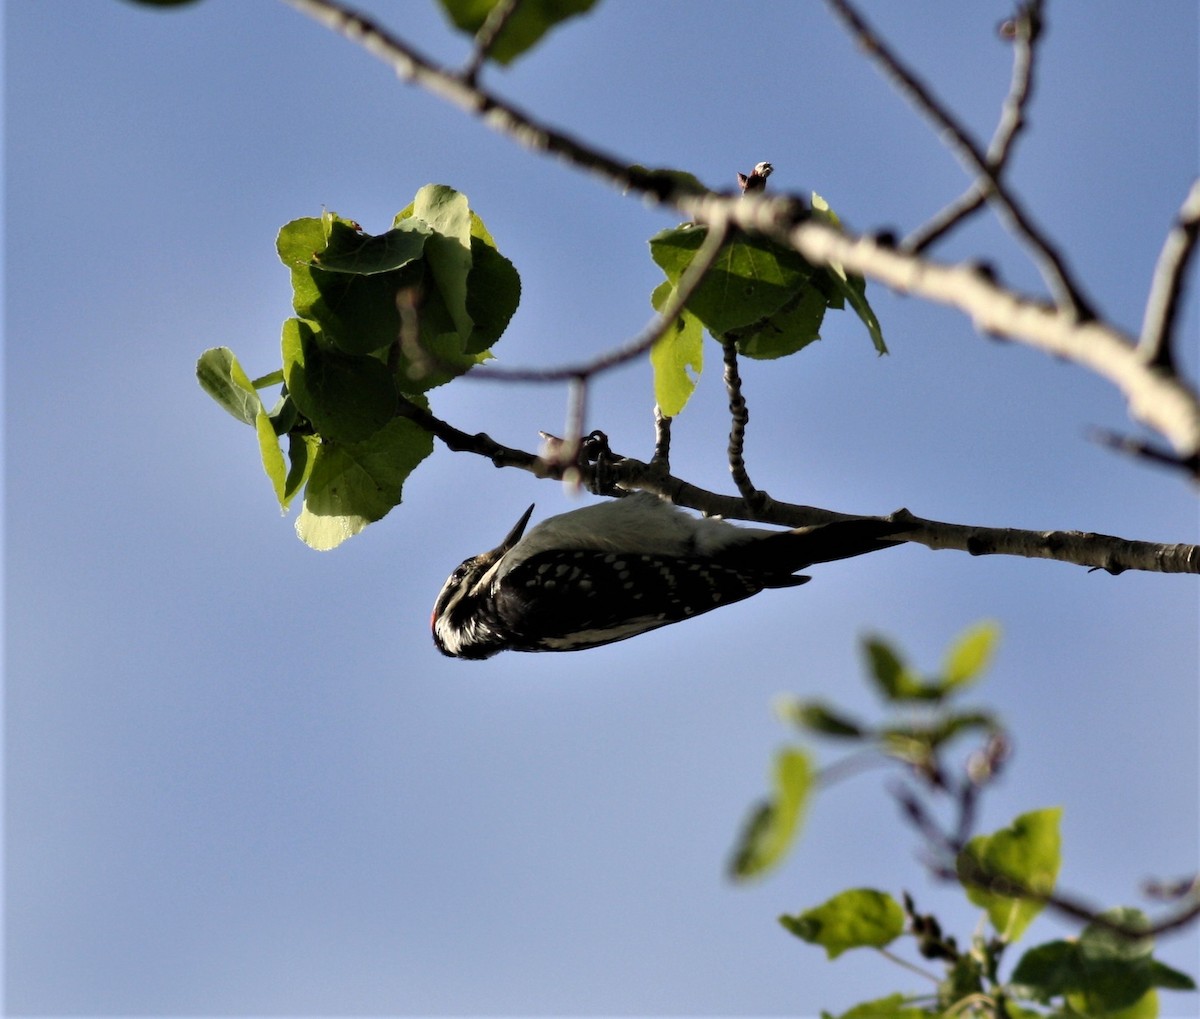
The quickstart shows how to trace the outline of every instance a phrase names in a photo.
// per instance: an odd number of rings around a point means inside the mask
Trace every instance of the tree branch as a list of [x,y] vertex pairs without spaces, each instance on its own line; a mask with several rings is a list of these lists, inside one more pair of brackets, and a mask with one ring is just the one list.
[[988,199],[994,202],[1010,226],[1026,243],[1057,305],[1082,320],[1096,317],[1094,311],[1068,270],[1064,259],[1010,191],[1001,183],[985,155],[971,136],[949,111],[870,27],[848,0],[826,0],[827,4],[858,41],[863,50],[876,62],[901,93],[939,128],[942,139],[972,174]]
[[467,377],[477,379],[543,383],[580,380],[585,382],[593,376],[645,355],[667,332],[683,312],[687,304],[717,259],[728,235],[728,219],[718,211],[711,222],[703,240],[662,309],[642,332],[624,345],[588,361],[574,365],[537,369],[491,367],[484,365],[474,368]]
[[[1075,531],[1037,531],[958,524],[922,518],[900,508],[885,519],[906,524],[902,539],[934,550],[953,549],[976,555],[1008,555],[1052,560],[1116,574],[1129,570],[1150,572],[1200,574],[1200,546],[1135,541],[1109,535]],[[726,519],[763,522],[788,527],[802,527],[862,516],[771,499],[759,506],[746,499],[705,490],[671,474],[662,460],[646,462],[614,454],[604,465],[605,483],[599,487],[584,467],[582,482],[594,492],[614,487],[626,491],[648,491],[683,507]],[[556,457],[546,458],[499,443],[485,433],[465,433],[409,401],[402,401],[399,414],[431,432],[452,451],[472,453],[490,460],[496,467],[516,467],[541,478],[563,479],[567,471],[579,468]],[[662,449],[665,432],[659,431],[659,444]]]
[[[1109,381],[1125,396],[1131,416],[1167,439],[1185,464],[1200,454],[1200,395],[1176,374],[1148,366],[1130,336],[1113,326],[1094,320],[1081,322],[1058,309],[1026,298],[999,285],[989,274],[970,264],[948,265],[900,251],[870,237],[850,235],[814,220],[795,222],[792,204],[774,199],[744,199],[728,212],[734,226],[762,233],[788,245],[815,264],[840,263],[846,271],[870,277],[901,293],[916,295],[964,311],[982,332],[1022,343],[1057,358],[1069,360]],[[705,222],[708,204],[725,203],[715,196],[679,200],[694,220]]]
[[[342,34],[394,68],[397,74],[481,118],[485,124],[533,150],[553,154],[619,188],[675,209],[686,218],[713,226],[719,221],[764,234],[789,245],[818,266],[840,261],[847,270],[876,280],[896,290],[956,308],[968,315],[982,331],[1028,344],[1051,355],[1071,360],[1115,384],[1128,400],[1132,416],[1165,437],[1186,464],[1200,455],[1200,396],[1173,373],[1150,369],[1134,352],[1133,341],[1117,328],[1097,322],[1080,322],[1074,312],[1053,308],[998,286],[973,267],[943,265],[892,249],[871,239],[844,234],[824,224],[806,221],[809,212],[800,196],[722,195],[689,187],[670,175],[636,168],[544,124],[488,92],[439,67],[372,22],[329,0],[284,0],[297,9]],[[578,369],[561,369],[563,379],[579,375]],[[983,181],[995,180],[984,166]]]
[[504,28],[521,4],[521,0],[500,0],[487,14],[483,23],[476,34],[476,43],[470,59],[462,72],[463,79],[469,84],[474,84],[490,52]]
[[[1002,27],[1013,40],[1013,68],[1010,88],[1001,108],[1001,115],[986,154],[987,165],[998,179],[1006,167],[1013,143],[1026,124],[1024,112],[1033,94],[1036,47],[1042,28],[1042,0],[1028,0],[1019,7],[1015,16]],[[901,248],[912,253],[921,253],[985,205],[987,194],[985,188],[975,182],[964,194],[904,240]]]
[[1186,269],[1195,253],[1200,226],[1200,178],[1193,183],[1174,224],[1167,237],[1155,268],[1143,321],[1138,353],[1148,365],[1173,374],[1176,369],[1173,341],[1174,325],[1184,286]]
[[749,410],[742,392],[741,379],[738,369],[736,341],[727,337],[722,340],[723,360],[723,376],[727,391],[731,421],[728,448],[728,457],[731,476],[739,492],[749,505],[760,509],[767,494],[755,487],[748,475],[744,458],[745,429],[749,421]]

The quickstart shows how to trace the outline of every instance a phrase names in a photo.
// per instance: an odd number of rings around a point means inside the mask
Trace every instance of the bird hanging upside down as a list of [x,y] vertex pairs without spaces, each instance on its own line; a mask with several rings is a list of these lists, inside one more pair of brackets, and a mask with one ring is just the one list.
[[436,600],[431,621],[434,642],[444,655],[479,660],[503,651],[572,651],[619,641],[750,597],[765,589],[799,586],[811,578],[795,574],[810,565],[864,554],[902,543],[891,536],[906,529],[903,525],[869,517],[783,531],[736,526],[718,518],[697,518],[646,492],[550,517],[524,534],[534,506],[529,507],[499,547],[465,560],[447,580]]

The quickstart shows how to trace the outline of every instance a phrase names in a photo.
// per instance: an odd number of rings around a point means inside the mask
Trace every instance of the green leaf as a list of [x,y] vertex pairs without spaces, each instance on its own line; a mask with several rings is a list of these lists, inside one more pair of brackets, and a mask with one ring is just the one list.
[[[343,270],[347,251],[368,239],[355,224],[327,212],[321,219],[303,219],[292,221],[281,229],[277,242],[280,259],[292,271],[293,307],[299,317],[318,323],[323,344],[350,354],[364,354],[385,349],[395,343],[400,327],[396,293],[421,282],[424,260],[408,260],[402,268],[387,272],[359,274]],[[337,272],[319,268],[316,262],[330,244],[339,253],[335,261],[340,267]]]
[[[1195,990],[1195,983],[1191,978],[1153,959],[1151,938],[1127,938],[1099,923],[1087,925],[1077,941],[1060,940],[1037,946],[1026,952],[1014,969],[1010,982],[1013,992],[1044,1003],[1063,997],[1076,1012],[1090,1016],[1137,1017],[1157,1015],[1157,998],[1153,989],[1159,987],[1181,990]],[[1146,927],[1148,922],[1140,910],[1119,907],[1101,914],[1104,918],[1128,928]]]
[[375,275],[401,269],[423,256],[426,243],[431,235],[430,227],[422,220],[410,219],[379,235],[369,235],[356,230],[337,229],[332,232],[327,246],[322,250],[313,253],[310,264],[324,271],[356,275]]
[[420,462],[432,453],[433,436],[407,419],[395,418],[364,442],[352,444],[324,442],[318,446],[305,493],[303,509],[296,522],[297,535],[308,545],[319,550],[330,550],[361,531],[367,524],[379,520],[394,506],[400,503],[403,483]]
[[992,621],[984,621],[967,629],[950,645],[943,667],[943,685],[948,690],[969,684],[979,678],[990,665],[1000,633],[999,625]]
[[818,700],[793,700],[778,705],[777,711],[783,719],[800,728],[820,735],[844,738],[861,738],[867,730],[864,726]]
[[[692,294],[687,307],[713,335],[718,337],[768,318],[796,296],[811,273],[811,267],[798,254],[762,238],[741,235],[725,243],[705,278]],[[672,284],[677,284],[703,242],[707,232],[705,227],[687,225],[659,232],[650,241],[651,255]]]
[[[431,269],[419,293],[417,350],[404,345],[398,375],[403,393],[421,392],[441,385],[491,357],[490,346],[500,338],[520,302],[520,278],[512,263],[501,255],[480,217],[466,207],[466,197],[445,186],[430,185],[420,191],[416,199],[395,216],[396,226],[426,215],[450,235],[437,235],[427,248]],[[464,209],[469,262],[462,258]]]
[[782,915],[779,922],[793,934],[806,941],[824,947],[830,960],[855,947],[882,947],[888,945],[903,933],[905,920],[902,907],[889,894],[871,889],[855,889],[842,892],[821,905],[794,916]]
[[878,689],[888,701],[904,701],[928,699],[924,694],[926,686],[917,674],[908,667],[892,645],[879,637],[870,637],[863,640],[862,645],[870,673]]
[[1189,975],[1176,970],[1157,960],[1152,960],[1151,967],[1151,978],[1154,986],[1166,989],[1185,991],[1193,991],[1197,989],[1196,981]]
[[[866,327],[877,352],[882,355],[888,353],[879,321],[870,306],[865,294],[866,282],[863,277],[847,274],[839,263],[831,263],[825,274],[833,290],[840,293],[850,304]],[[822,219],[836,228],[840,228],[840,220],[821,196],[814,192],[812,196],[813,217]]]
[[1017,897],[989,889],[1010,881],[1036,894],[1049,894],[1053,889],[1061,863],[1060,808],[1048,808],[1020,815],[1011,825],[992,834],[974,837],[959,855],[958,872],[970,901],[986,910],[992,925],[1003,940],[1010,943],[1017,940],[1043,907],[1039,901]]
[[467,310],[467,284],[472,265],[471,236],[471,216],[466,196],[447,186],[430,184],[419,189],[412,205],[413,217],[419,222],[425,223],[432,232],[426,244],[426,262],[461,340],[466,341],[475,326]]
[[282,509],[286,509],[289,501],[286,495],[286,467],[276,431],[270,416],[265,409],[260,408],[256,418],[255,425],[260,447],[260,456],[264,470],[272,484],[273,489]]
[[814,770],[808,754],[797,748],[785,748],[776,755],[774,765],[774,788],[772,798],[757,808],[744,828],[731,863],[731,875],[736,879],[744,879],[762,874],[777,865],[789,849],[799,830],[812,790]]
[[294,497],[308,481],[320,442],[319,437],[312,435],[299,435],[291,432],[288,437],[289,442],[288,451],[289,469],[284,483],[283,508],[287,509]]
[[234,417],[248,425],[255,425],[259,413],[262,409],[262,402],[257,392],[231,350],[226,347],[217,347],[205,351],[197,361],[196,373],[199,384],[215,401]]
[[472,268],[468,276],[466,310],[475,326],[464,348],[466,355],[483,355],[501,336],[518,308],[521,292],[520,277],[512,263],[499,253],[478,216],[472,212],[471,217],[472,228],[471,247]]
[[[930,1011],[908,1004],[910,998],[901,994],[896,994],[860,1004],[836,1017],[828,1017],[828,1019],[926,1019],[943,1015],[941,1010]],[[822,1017],[827,1017],[828,1013],[822,1013]]]
[[368,438],[391,420],[397,405],[397,395],[391,374],[381,361],[365,356],[354,356],[322,348],[310,323],[293,318],[285,321],[281,343],[286,384],[290,396],[323,438],[347,442],[358,442]]
[[[656,402],[665,416],[674,417],[680,413],[694,391],[703,366],[703,338],[701,324],[697,318],[684,310],[668,328],[662,337],[650,350],[650,359],[654,375],[654,389]],[[652,296],[652,304],[658,312],[673,298],[675,287],[669,282],[664,282],[657,287]],[[689,368],[695,372],[695,377],[689,372]]]
[[726,334],[736,340],[739,352],[748,357],[761,360],[774,359],[789,355],[820,339],[819,332],[827,305],[825,296],[815,287],[805,285],[776,311],[765,318]]
[[[523,0],[501,30],[488,54],[490,59],[505,66],[536,44],[546,33],[561,22],[589,11],[598,0]],[[441,5],[457,29],[472,35],[478,33],[490,12],[501,0],[440,0]]]

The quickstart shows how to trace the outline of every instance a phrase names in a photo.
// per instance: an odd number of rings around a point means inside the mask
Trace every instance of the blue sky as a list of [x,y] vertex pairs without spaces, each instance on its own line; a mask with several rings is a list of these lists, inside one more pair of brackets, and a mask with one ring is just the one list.
[[[1200,860],[1196,578],[1094,574],[1059,564],[904,548],[812,571],[814,581],[628,642],[576,655],[506,655],[478,664],[440,658],[428,637],[428,611],[444,578],[463,557],[493,545],[532,500],[540,516],[572,507],[560,486],[439,450],[406,485],[404,506],[339,550],[313,553],[277,512],[250,433],[209,402],[192,377],[201,350],[229,344],[253,375],[274,369],[291,292],[273,245],[280,224],[330,208],[377,232],[430,181],[463,190],[523,277],[522,306],[497,351],[504,365],[559,363],[617,345],[645,325],[656,274],[645,241],[673,219],[490,133],[278,2],[214,0],[162,14],[117,1],[67,5],[6,2],[6,971],[8,1012],[49,1014],[812,1014],[922,982],[866,952],[829,963],[774,922],[851,885],[909,891],[968,937],[978,916],[924,876],[882,781],[868,775],[817,801],[808,836],[777,875],[735,888],[722,875],[733,837],[787,734],[770,709],[780,691],[825,697],[873,715],[856,648],[863,633],[884,632],[930,669],[953,634],[979,618],[999,619],[1005,634],[995,668],[979,694],[1013,726],[1017,755],[983,811],[983,831],[1037,806],[1064,805],[1064,886],[1106,905],[1135,902],[1142,878],[1184,874]],[[1129,428],[1119,397],[1083,371],[977,335],[959,315],[871,288],[892,354],[880,360],[853,316],[830,316],[820,342],[790,361],[745,365],[752,475],[777,497],[845,511],[913,513],[962,523],[1090,530],[1159,542],[1200,540],[1194,494],[1182,480],[1090,445],[1088,427]],[[716,187],[767,158],[776,188],[820,191],[851,227],[912,229],[963,189],[962,171],[815,3],[609,3],[487,82],[524,107],[640,164],[685,167]],[[1161,240],[1197,168],[1197,10],[1189,0],[1160,0],[1147,18],[1116,1],[1051,5],[1039,89],[1012,179],[1102,309],[1135,330]],[[868,4],[875,21],[981,137],[989,136],[1009,79],[1009,52],[993,35],[1003,4]],[[562,390],[463,382],[433,394],[436,413],[525,449],[564,420]],[[675,428],[675,472],[704,487],[729,491],[718,348],[708,346],[709,371]],[[617,451],[650,454],[650,372],[635,363],[596,385],[588,425],[607,430]],[[1036,292],[1039,280],[1000,228],[983,218],[938,250],[939,258],[991,257],[1005,279]],[[427,54],[457,63],[468,53],[431,3],[368,4]],[[1161,957],[1195,973],[1196,933],[1163,941]],[[1195,299],[1182,320],[1185,365],[1197,376]],[[1030,942],[1067,935],[1068,924],[1041,918]]]

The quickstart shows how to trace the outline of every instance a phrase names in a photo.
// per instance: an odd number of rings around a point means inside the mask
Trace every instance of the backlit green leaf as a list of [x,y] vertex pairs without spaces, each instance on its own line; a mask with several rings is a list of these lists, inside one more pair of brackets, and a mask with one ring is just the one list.
[[364,442],[352,444],[323,443],[318,446],[305,493],[303,508],[296,522],[297,533],[305,543],[318,550],[332,549],[359,532],[369,523],[379,520],[394,506],[400,503],[403,483],[419,463],[432,452],[432,435],[407,419],[396,418]]
[[[685,310],[668,327],[662,337],[650,350],[650,359],[654,375],[654,389],[656,402],[664,415],[672,417],[680,413],[694,391],[703,366],[703,336],[700,321]],[[658,312],[671,300],[675,289],[671,282],[664,282],[653,292],[652,303]]]
[[[741,235],[725,243],[708,273],[689,299],[687,307],[715,337],[769,318],[794,296],[811,273],[811,267],[798,255],[763,238]],[[672,284],[677,284],[706,236],[706,227],[686,225],[662,231],[650,239],[651,255]]]
[[[841,264],[832,263],[825,272],[830,284],[848,301],[866,327],[878,354],[887,354],[887,349],[880,324],[866,298],[866,280],[862,277],[846,273]],[[814,216],[827,222],[832,226],[840,227],[840,220],[822,197],[814,192],[812,196],[812,205]]]
[[1053,890],[1061,863],[1060,808],[1046,808],[1021,815],[1009,826],[989,835],[980,835],[970,840],[958,858],[958,872],[969,899],[986,910],[992,925],[1003,940],[1010,942],[1016,941],[1044,906],[1040,901],[1011,894],[1004,885],[1009,881],[1019,889],[1027,889],[1035,894],[1048,894]]
[[999,636],[999,626],[996,622],[986,621],[970,627],[950,645],[943,668],[943,679],[947,690],[968,684],[979,678],[990,665]]
[[774,764],[773,796],[757,808],[743,830],[731,864],[732,877],[743,879],[762,874],[779,863],[790,847],[800,828],[812,790],[814,771],[810,758],[802,749],[788,748],[777,753]]
[[855,889],[842,892],[821,905],[794,916],[782,915],[779,922],[793,934],[806,941],[824,947],[830,960],[855,947],[882,947],[888,945],[903,933],[905,920],[903,909],[889,894],[871,889]]
[[366,439],[385,425],[393,416],[397,403],[397,395],[391,374],[383,363],[371,357],[347,355],[335,350],[323,349],[309,323],[294,318],[285,321],[281,343],[285,377],[289,395],[323,438],[347,442],[358,442]]
[[[549,31],[561,22],[589,11],[597,0],[522,0],[497,37],[489,53],[489,58],[503,65],[508,64],[537,43]],[[440,0],[441,5],[456,27],[473,36],[483,25],[489,13],[501,0]]]
[[225,346],[206,350],[197,361],[196,373],[199,384],[215,401],[234,417],[246,424],[254,425],[262,406],[260,397],[231,350]]

